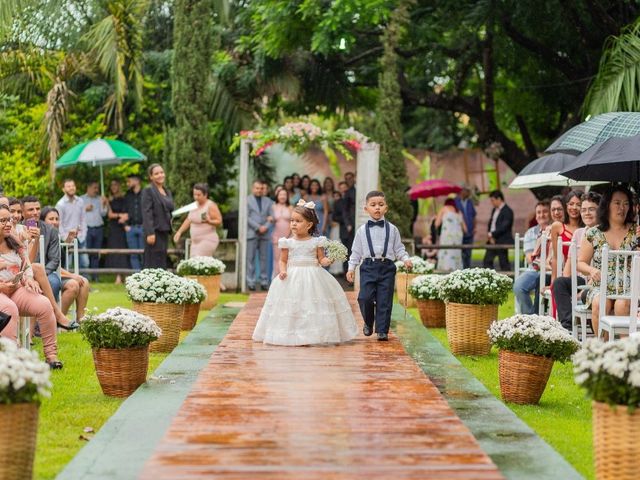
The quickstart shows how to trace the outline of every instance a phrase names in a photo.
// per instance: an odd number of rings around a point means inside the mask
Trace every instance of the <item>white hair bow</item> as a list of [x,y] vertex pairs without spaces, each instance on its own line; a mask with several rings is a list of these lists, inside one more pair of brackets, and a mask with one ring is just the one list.
[[315,209],[315,204],[313,201],[307,202],[303,199],[301,199],[297,202],[296,206],[301,206],[310,209]]

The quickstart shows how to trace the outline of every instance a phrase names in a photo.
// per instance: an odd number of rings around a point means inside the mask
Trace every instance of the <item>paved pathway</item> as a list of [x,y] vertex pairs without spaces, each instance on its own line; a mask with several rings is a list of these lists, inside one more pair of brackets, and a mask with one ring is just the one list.
[[[238,479],[475,479],[498,479],[502,476],[437,390],[393,335],[387,344],[361,336],[349,344],[333,347],[276,347],[253,343],[251,335],[265,295],[253,295],[234,322],[202,372],[167,433],[140,476],[148,480],[211,478]],[[349,295],[355,312],[359,318],[354,296]]]

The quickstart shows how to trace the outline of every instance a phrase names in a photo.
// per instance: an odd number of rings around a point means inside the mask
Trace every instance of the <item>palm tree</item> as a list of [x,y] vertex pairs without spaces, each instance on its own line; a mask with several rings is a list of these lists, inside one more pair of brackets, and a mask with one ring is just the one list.
[[585,114],[594,115],[615,111],[640,111],[640,17],[618,36],[609,37],[605,43],[597,75],[593,81],[583,104],[583,110]]

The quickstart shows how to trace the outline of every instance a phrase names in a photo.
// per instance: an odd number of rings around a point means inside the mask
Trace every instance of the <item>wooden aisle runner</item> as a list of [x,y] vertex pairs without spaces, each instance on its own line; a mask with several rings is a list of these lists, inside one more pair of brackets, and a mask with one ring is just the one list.
[[[326,347],[276,347],[252,342],[251,335],[265,297],[253,294],[203,370],[160,445],[145,466],[141,478],[150,480],[210,478],[231,479],[395,479],[501,479],[500,473],[435,387],[405,351],[395,335],[386,343],[360,335],[355,341],[345,345]],[[350,300],[358,321],[362,322],[354,296],[350,293]]]

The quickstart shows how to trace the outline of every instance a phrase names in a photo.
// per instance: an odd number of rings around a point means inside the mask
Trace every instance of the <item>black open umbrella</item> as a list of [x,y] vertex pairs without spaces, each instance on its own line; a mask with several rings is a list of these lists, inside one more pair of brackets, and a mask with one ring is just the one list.
[[559,173],[574,180],[619,182],[630,183],[640,183],[640,135],[621,138],[611,138],[601,143],[594,145],[579,155],[571,166]]

